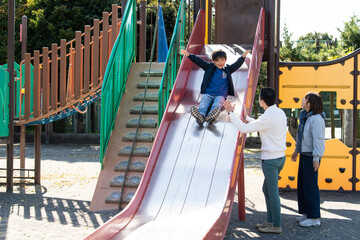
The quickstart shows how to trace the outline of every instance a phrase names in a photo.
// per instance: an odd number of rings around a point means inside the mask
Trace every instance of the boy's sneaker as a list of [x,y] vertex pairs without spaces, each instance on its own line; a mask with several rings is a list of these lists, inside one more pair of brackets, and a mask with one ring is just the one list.
[[197,123],[201,125],[202,123],[203,125],[204,119],[205,121],[204,117],[203,117],[195,106],[192,106],[190,110],[191,115],[195,118]]
[[266,222],[262,222],[264,223],[259,223],[255,224],[255,226],[257,229],[262,228],[272,227],[273,226],[272,223]]
[[210,124],[219,116],[221,111],[220,108],[214,108],[208,115],[207,117],[206,115],[205,121]]
[[300,222],[299,225],[303,227],[305,227],[320,226],[321,224],[320,219],[318,218],[314,219],[306,219]]
[[270,226],[272,227],[260,228],[259,227],[259,232],[264,233],[269,233],[280,234],[282,233],[282,229],[281,225],[280,227],[276,227]]
[[300,215],[302,216],[296,217],[297,222],[298,221],[299,222],[303,221],[307,219],[307,216],[305,215]]

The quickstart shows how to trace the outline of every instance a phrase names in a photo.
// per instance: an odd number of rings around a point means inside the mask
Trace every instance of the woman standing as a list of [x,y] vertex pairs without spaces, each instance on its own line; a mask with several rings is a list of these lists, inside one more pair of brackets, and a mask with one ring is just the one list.
[[302,100],[302,106],[303,110],[300,114],[300,123],[298,128],[295,152],[292,155],[292,161],[296,161],[299,153],[300,153],[300,158],[298,174],[297,192],[298,194],[298,203],[299,213],[303,215],[297,218],[299,225],[305,227],[320,226],[320,194],[318,184],[318,171],[320,164],[320,160],[324,153],[325,149],[325,114],[323,111],[323,102],[321,97],[317,93],[309,92]]

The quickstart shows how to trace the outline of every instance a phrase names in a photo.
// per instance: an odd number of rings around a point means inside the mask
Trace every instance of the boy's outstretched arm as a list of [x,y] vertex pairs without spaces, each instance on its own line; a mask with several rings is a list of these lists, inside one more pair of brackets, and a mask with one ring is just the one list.
[[182,54],[188,57],[190,60],[201,68],[205,70],[210,64],[204,60],[200,58],[193,54],[188,53],[186,50],[181,50],[181,54]]
[[234,63],[230,65],[229,66],[230,73],[233,73],[234,72],[241,67],[244,62],[246,57],[251,51],[252,50],[246,50],[240,58]]

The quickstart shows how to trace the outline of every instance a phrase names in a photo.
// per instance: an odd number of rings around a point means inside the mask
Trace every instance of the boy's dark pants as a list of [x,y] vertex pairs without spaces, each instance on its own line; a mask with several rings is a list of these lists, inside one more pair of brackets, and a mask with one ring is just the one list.
[[313,157],[300,154],[300,158],[298,174],[297,192],[298,198],[298,206],[300,214],[306,214],[308,218],[312,219],[316,218],[320,218],[320,194],[318,184],[318,171],[314,171],[313,164]]

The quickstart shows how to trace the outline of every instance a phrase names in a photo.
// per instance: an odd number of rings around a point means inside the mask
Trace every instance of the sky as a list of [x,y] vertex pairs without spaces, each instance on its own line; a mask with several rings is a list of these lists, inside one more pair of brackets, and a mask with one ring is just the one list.
[[280,39],[283,39],[282,35],[285,22],[290,33],[292,33],[292,40],[296,40],[301,36],[309,32],[313,32],[328,33],[334,37],[339,39],[340,33],[337,28],[343,29],[345,25],[344,23],[349,21],[351,16],[355,14],[360,18],[360,0],[280,0],[281,15],[280,16],[281,21],[280,24]]

